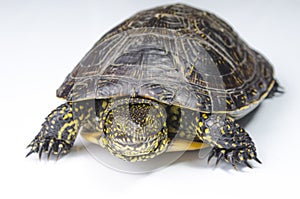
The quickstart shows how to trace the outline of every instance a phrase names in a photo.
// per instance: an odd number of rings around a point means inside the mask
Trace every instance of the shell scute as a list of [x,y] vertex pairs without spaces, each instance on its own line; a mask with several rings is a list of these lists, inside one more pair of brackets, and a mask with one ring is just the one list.
[[272,66],[263,56],[252,49],[241,39],[227,23],[213,14],[181,4],[164,6],[140,12],[125,21],[104,35],[94,46],[67,77],[62,85],[57,91],[57,96],[72,101],[101,98],[110,98],[124,96],[140,96],[149,98],[169,104],[173,104],[205,112],[233,112],[258,102],[266,97],[274,83],[273,70]]

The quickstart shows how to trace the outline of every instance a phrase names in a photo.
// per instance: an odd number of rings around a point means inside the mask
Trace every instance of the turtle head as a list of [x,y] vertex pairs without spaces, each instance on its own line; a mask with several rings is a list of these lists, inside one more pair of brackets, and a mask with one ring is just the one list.
[[122,159],[132,162],[146,160],[160,154],[166,150],[168,144],[167,127],[166,122],[167,114],[163,105],[153,100],[141,98],[123,98],[119,99],[111,100],[107,107],[103,112],[101,118],[103,133],[100,139],[100,144],[107,149],[114,155]]

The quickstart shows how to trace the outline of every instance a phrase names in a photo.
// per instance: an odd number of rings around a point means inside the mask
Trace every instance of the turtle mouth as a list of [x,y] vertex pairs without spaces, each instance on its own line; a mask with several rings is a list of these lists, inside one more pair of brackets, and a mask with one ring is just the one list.
[[110,139],[114,139],[115,141],[116,142],[122,145],[137,145],[145,143],[152,142],[159,138],[159,134],[158,133],[154,134],[143,135],[139,135],[135,133],[128,135],[119,135],[115,137],[110,136],[109,135]]
[[166,145],[168,137],[167,128],[164,126],[159,130],[156,128],[151,129],[151,132],[148,128],[144,126],[140,126],[130,120],[125,126],[128,128],[109,128],[111,129],[115,129],[115,131],[108,131],[104,134],[107,144],[107,148],[114,154],[118,154],[117,156],[130,161],[136,161],[137,156],[139,160],[150,158],[150,156],[157,155],[161,153],[166,149]]
[[154,158],[155,156],[159,155],[165,151],[169,142],[169,138],[168,138],[166,129],[162,129],[161,131],[154,135],[143,138],[133,137],[129,136],[123,137],[118,136],[118,137],[111,138],[108,136],[103,136],[100,140],[102,146],[104,145],[112,154],[124,160],[132,162],[139,161],[144,161],[150,158]]

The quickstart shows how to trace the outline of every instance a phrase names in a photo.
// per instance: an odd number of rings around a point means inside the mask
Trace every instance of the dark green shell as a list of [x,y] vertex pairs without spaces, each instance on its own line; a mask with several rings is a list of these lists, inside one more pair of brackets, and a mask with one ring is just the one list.
[[217,112],[228,113],[235,117],[241,117],[257,106],[259,102],[265,98],[274,84],[273,71],[272,67],[264,57],[252,49],[242,40],[238,36],[229,25],[213,14],[182,4],[164,6],[140,12],[125,21],[104,35],[94,46],[67,77],[62,85],[57,91],[57,96],[72,101],[91,99],[113,98],[123,96],[139,96],[156,100],[168,104],[173,104],[204,112]]

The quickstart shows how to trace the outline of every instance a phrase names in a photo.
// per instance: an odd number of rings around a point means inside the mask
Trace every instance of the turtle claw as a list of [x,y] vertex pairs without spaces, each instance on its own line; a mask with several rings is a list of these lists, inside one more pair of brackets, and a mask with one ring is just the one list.
[[35,151],[31,149],[29,152],[30,153],[26,153],[28,154],[24,157],[27,157],[31,155],[31,154],[35,152]]
[[271,98],[275,96],[278,96],[284,93],[285,93],[285,91],[284,87],[280,86],[278,82],[276,80],[275,82],[272,89],[271,90],[268,95],[267,98]]
[[29,148],[33,146],[33,145],[32,141],[29,145],[28,144],[26,148]]
[[63,140],[61,140],[54,138],[39,139],[35,138],[33,141],[28,147],[31,147],[31,149],[27,155],[25,156],[27,157],[34,153],[38,153],[38,156],[41,161],[43,153],[46,153],[47,155],[47,160],[50,160],[51,156],[51,155],[55,155],[57,160],[64,154],[68,153],[69,152],[72,145]]
[[50,159],[53,148],[51,146],[48,151],[47,158],[48,162]]
[[210,161],[214,155],[214,153],[212,149],[208,157],[207,164],[211,163],[210,162]]
[[261,164],[261,161],[256,157],[252,158],[248,155],[246,154],[242,154],[243,155],[242,158],[238,156],[241,155],[239,152],[240,150],[218,148],[216,147],[212,149],[208,157],[208,164],[213,157],[217,158],[216,159],[215,168],[219,164],[220,160],[224,160],[232,165],[234,169],[238,171],[239,170],[238,167],[239,164],[243,164],[252,169],[254,167],[247,161],[252,159],[254,160]]
[[215,167],[217,167],[221,159],[223,158],[224,154],[220,152],[221,151],[217,148],[213,148],[210,153],[208,157],[207,164],[209,164],[211,159],[214,157],[215,157],[217,158],[215,163]]
[[252,165],[247,162],[247,160],[245,160],[244,163],[246,166],[252,169],[253,168]]
[[40,161],[42,156],[43,151],[43,147],[42,146],[38,153],[39,159]]
[[215,163],[215,167],[217,167],[221,159],[223,158],[224,154],[220,152],[219,153],[217,159]]
[[253,159],[260,164],[262,164],[262,162],[256,157]]
[[56,156],[56,162],[58,160],[63,152],[63,151],[62,147],[59,147],[59,150]]

